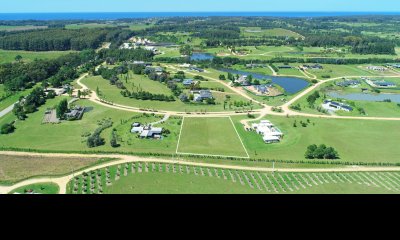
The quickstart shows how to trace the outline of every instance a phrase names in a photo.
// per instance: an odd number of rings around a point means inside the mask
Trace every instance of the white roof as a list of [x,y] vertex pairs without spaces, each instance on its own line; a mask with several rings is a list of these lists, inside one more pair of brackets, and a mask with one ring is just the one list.
[[268,135],[264,135],[266,136],[263,136],[263,140],[266,141],[280,141],[280,138],[275,136]]
[[131,131],[132,133],[141,132],[143,131],[143,127],[133,127]]

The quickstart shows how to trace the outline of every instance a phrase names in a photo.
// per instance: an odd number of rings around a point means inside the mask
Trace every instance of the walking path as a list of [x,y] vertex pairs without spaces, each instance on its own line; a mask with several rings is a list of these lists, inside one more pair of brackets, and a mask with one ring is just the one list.
[[17,103],[15,103],[10,106],[1,111],[0,112],[0,118],[6,115],[12,111],[14,107],[14,105]]
[[312,172],[316,173],[331,172],[377,172],[400,171],[400,167],[375,167],[353,166],[348,166],[337,168],[277,168],[255,167],[218,164],[195,162],[190,162],[182,160],[176,160],[157,158],[146,158],[142,157],[116,154],[91,154],[87,155],[83,154],[70,154],[52,153],[48,154],[36,153],[14,152],[5,151],[7,152],[0,152],[0,154],[19,156],[29,156],[62,157],[71,157],[84,158],[88,157],[103,158],[115,158],[120,159],[115,161],[102,164],[79,171],[78,171],[67,176],[59,177],[51,177],[35,178],[23,181],[11,186],[0,186],[0,194],[6,194],[14,189],[28,185],[50,182],[58,185],[60,189],[60,194],[66,194],[68,182],[76,176],[80,175],[84,172],[88,172],[116,165],[134,162],[148,162],[172,164],[178,164],[191,166],[216,168],[247,171],[270,172],[296,172],[303,173]]

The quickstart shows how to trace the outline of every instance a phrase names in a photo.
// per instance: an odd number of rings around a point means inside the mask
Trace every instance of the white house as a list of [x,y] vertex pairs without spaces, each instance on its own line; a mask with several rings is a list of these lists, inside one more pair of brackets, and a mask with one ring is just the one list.
[[259,122],[261,123],[255,124],[253,124],[252,127],[257,133],[263,136],[263,141],[266,143],[273,143],[280,142],[284,134],[269,121],[267,120],[263,120]]

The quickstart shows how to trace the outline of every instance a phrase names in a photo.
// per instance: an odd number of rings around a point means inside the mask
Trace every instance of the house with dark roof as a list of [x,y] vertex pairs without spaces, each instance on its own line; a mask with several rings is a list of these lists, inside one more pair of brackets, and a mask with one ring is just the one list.
[[184,79],[183,82],[182,82],[185,87],[187,87],[191,86],[194,82],[194,80],[192,79]]
[[210,90],[200,90],[199,93],[194,95],[194,101],[198,102],[202,102],[204,100],[209,99],[213,99],[213,96]]
[[342,87],[356,86],[361,84],[361,81],[357,80],[343,80],[345,81],[337,82],[336,81],[336,85]]
[[348,105],[343,103],[337,102],[330,100],[325,100],[322,105],[324,109],[332,111],[342,110],[343,111],[349,112],[353,111],[353,109],[352,107]]
[[66,120],[80,120],[83,116],[85,109],[85,107],[83,107],[77,106],[70,110],[70,112],[65,113],[65,116]]
[[191,67],[188,69],[198,72],[203,72],[206,70],[196,67]]

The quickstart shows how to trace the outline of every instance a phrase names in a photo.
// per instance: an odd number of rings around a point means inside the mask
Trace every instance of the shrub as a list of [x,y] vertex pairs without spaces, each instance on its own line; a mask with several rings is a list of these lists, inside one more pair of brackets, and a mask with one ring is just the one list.
[[9,134],[14,132],[15,128],[13,124],[12,123],[10,124],[5,124],[1,126],[0,133],[3,134]]
[[338,159],[339,157],[339,155],[335,149],[331,147],[327,147],[326,145],[322,144],[319,146],[318,146],[314,144],[308,147],[305,154],[305,158],[310,159]]

